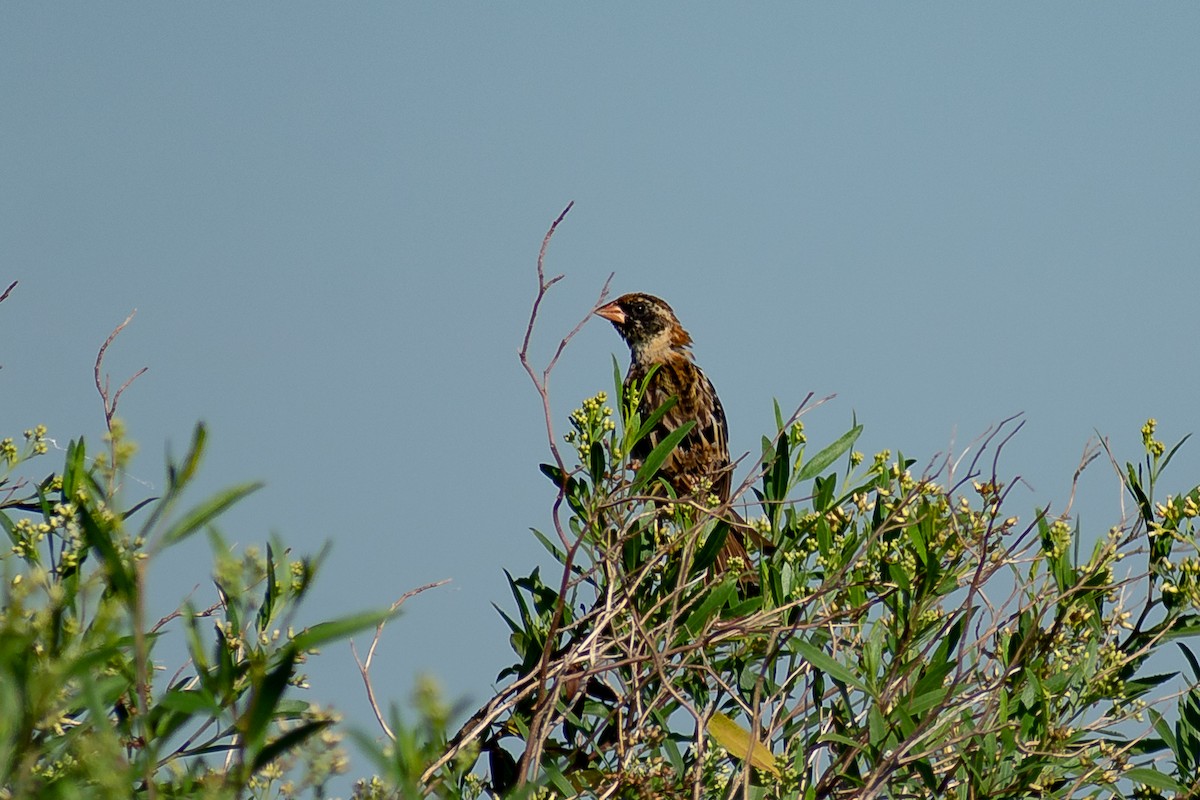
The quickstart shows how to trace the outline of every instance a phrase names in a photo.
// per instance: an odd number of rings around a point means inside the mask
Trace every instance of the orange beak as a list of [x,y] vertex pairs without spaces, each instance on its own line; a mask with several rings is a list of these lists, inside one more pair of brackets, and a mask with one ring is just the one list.
[[626,320],[626,316],[623,310],[614,301],[595,310],[595,314],[611,321],[616,324],[623,324]]

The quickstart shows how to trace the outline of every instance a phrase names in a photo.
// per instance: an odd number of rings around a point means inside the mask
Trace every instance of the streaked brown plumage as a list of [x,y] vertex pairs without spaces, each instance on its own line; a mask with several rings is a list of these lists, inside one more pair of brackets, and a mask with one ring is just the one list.
[[[631,361],[624,383],[627,392],[657,366],[640,401],[639,414],[644,419],[673,396],[678,400],[649,434],[636,445],[630,456],[643,460],[667,434],[690,420],[697,422],[660,468],[660,473],[679,497],[690,496],[703,505],[710,493],[723,505],[729,503],[732,479],[726,418],[713,384],[693,360],[690,348],[692,340],[668,304],[659,298],[646,294],[631,292],[596,310],[596,314],[611,321],[630,349]],[[733,555],[746,559],[740,518],[733,514],[734,526],[718,559],[718,566],[723,567]]]

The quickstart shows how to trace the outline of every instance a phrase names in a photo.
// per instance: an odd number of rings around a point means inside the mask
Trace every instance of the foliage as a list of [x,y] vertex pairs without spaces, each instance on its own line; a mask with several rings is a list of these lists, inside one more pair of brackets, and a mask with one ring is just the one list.
[[[289,695],[306,683],[301,669],[308,655],[321,645],[378,623],[390,612],[376,612],[292,630],[297,606],[312,586],[320,558],[291,559],[278,543],[236,554],[213,527],[220,514],[257,488],[257,483],[235,486],[182,511],[181,496],[194,478],[205,448],[205,429],[199,426],[183,459],[169,462],[163,495],[125,507],[119,485],[134,448],[110,413],[107,451],[93,460],[81,438],[67,445],[64,469],[35,482],[17,477],[17,470],[48,451],[45,428],[27,431],[23,448],[6,438],[0,444],[0,523],[12,546],[3,559],[0,614],[0,796],[16,798],[137,797],[221,798],[291,796],[307,788],[319,793],[331,776],[346,769],[345,753],[337,746],[333,714]],[[186,601],[174,612],[150,624],[147,618],[146,573],[158,555],[202,531],[207,533],[214,555],[215,602],[201,609]],[[156,656],[172,638],[187,651],[187,662],[170,674]]]
[[559,492],[553,535],[534,531],[562,570],[551,580],[538,571],[509,579],[515,611],[502,611],[517,660],[500,674],[509,683],[464,726],[448,751],[458,759],[477,749],[494,792],[538,786],[551,795],[610,797],[953,797],[970,798],[1188,796],[1200,770],[1200,688],[1184,691],[1172,726],[1162,714],[1173,674],[1155,674],[1152,656],[1177,641],[1200,679],[1200,667],[1182,641],[1200,631],[1200,568],[1195,535],[1200,490],[1157,501],[1156,490],[1171,455],[1146,424],[1144,463],[1122,471],[1139,514],[1096,537],[1043,510],[1024,523],[1008,509],[1010,487],[997,472],[998,454],[1017,425],[1006,420],[979,443],[972,461],[917,476],[913,460],[883,452],[868,460],[852,449],[861,425],[813,453],[799,414],[785,420],[776,407],[777,435],[765,439],[752,491],[753,525],[771,544],[739,572],[714,573],[714,557],[738,516],[684,499],[664,506],[647,490],[663,454],[655,452],[638,465],[626,457],[652,421],[638,419],[636,398],[623,396],[618,375],[615,414],[604,392],[587,400],[570,417],[575,466],[541,465]]
[[[1043,508],[1022,521],[997,464],[1017,421],[997,425],[964,457],[913,473],[916,461],[884,451],[868,459],[854,448],[863,428],[857,424],[822,447],[810,448],[800,409],[787,418],[775,407],[776,427],[730,507],[674,497],[656,473],[683,434],[668,437],[640,462],[629,457],[666,408],[640,419],[637,386],[627,394],[614,363],[615,394],[590,397],[571,416],[565,457],[549,410],[548,377],[577,325],[539,374],[527,360],[534,319],[549,287],[542,260],[563,211],[546,236],[538,261],[539,289],[520,356],[542,399],[552,462],[540,466],[555,488],[551,531],[532,531],[551,556],[554,570],[509,577],[512,605],[499,610],[515,656],[493,697],[450,735],[450,720],[461,717],[427,680],[417,692],[413,719],[377,705],[369,670],[384,624],[411,592],[389,608],[293,630],[296,609],[313,584],[321,557],[293,559],[279,542],[236,554],[214,527],[219,517],[258,486],[241,484],[181,510],[205,449],[205,429],[199,426],[183,459],[168,462],[163,495],[128,504],[120,485],[133,450],[115,414],[118,397],[100,377],[101,350],[95,370],[108,430],[105,452],[90,455],[82,439],[69,443],[62,471],[34,481],[18,472],[49,451],[44,428],[0,442],[0,522],[11,543],[0,581],[0,798],[210,798],[322,796],[346,764],[334,714],[294,697],[305,659],[320,645],[375,627],[375,640],[359,666],[384,738],[355,737],[380,774],[355,784],[355,800],[423,797],[852,798],[1200,797],[1200,662],[1186,642],[1200,631],[1200,488],[1163,497],[1162,476],[1182,442],[1167,450],[1150,419],[1141,432],[1145,457],[1118,470],[1136,513],[1098,534]],[[158,557],[203,531],[213,549],[215,601],[203,608],[188,601],[152,624],[147,617],[147,572]],[[750,563],[715,564],[730,534],[750,542]],[[1184,656],[1190,674],[1159,673],[1164,654]],[[187,660],[169,673],[162,655],[174,641]]]
[[[528,350],[541,302],[562,276],[547,277],[543,259],[569,204],[545,235],[537,262],[538,290],[518,357],[541,397],[552,461],[540,467],[556,488],[552,532],[533,531],[557,565],[554,575],[509,576],[513,610],[501,610],[516,660],[498,676],[507,682],[462,727],[421,775],[420,790],[446,796],[475,797],[483,780],[492,796],[664,798],[1030,798],[1200,796],[1200,686],[1193,682],[1171,695],[1175,674],[1156,674],[1156,656],[1177,644],[1200,683],[1200,664],[1183,641],[1200,632],[1200,556],[1195,545],[1200,489],[1159,500],[1158,485],[1179,444],[1169,451],[1145,424],[1143,463],[1117,470],[1138,512],[1097,536],[1042,508],[1022,523],[998,466],[1002,448],[1021,425],[1008,419],[975,443],[972,460],[950,459],[914,475],[914,461],[885,451],[869,459],[854,450],[859,424],[812,453],[801,418],[808,400],[786,420],[776,405],[776,433],[763,439],[758,465],[727,508],[672,496],[656,472],[676,442],[669,436],[639,463],[628,456],[665,408],[639,419],[638,386],[627,397],[614,362],[615,408],[603,392],[587,400],[570,416],[572,458],[562,455],[547,386],[558,358],[587,318],[563,338],[544,368],[534,368]],[[716,556],[731,533],[753,544],[749,562],[716,569]],[[1099,454],[1086,453],[1080,472]]]

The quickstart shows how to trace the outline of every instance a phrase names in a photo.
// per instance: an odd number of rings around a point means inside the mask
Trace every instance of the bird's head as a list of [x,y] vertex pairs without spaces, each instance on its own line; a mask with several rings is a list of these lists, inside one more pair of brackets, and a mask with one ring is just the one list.
[[643,363],[659,363],[674,355],[688,355],[686,349],[692,342],[690,335],[685,331],[669,305],[658,297],[641,293],[630,293],[596,309],[596,314],[610,321],[628,345],[634,360]]

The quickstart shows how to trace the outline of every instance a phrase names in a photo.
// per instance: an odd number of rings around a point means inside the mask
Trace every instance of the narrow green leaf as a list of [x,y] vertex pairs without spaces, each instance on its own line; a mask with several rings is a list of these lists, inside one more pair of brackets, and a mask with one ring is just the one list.
[[254,759],[251,770],[256,772],[269,764],[280,756],[298,748],[305,741],[317,733],[333,724],[333,720],[323,719],[308,722],[290,730],[261,749]]
[[1154,730],[1157,732],[1163,741],[1172,752],[1178,752],[1176,740],[1170,726],[1161,714],[1152,708],[1147,708],[1146,710],[1152,722]]
[[538,540],[551,554],[560,563],[564,562],[566,557],[564,552],[544,534],[534,528],[530,528],[531,531]]
[[15,533],[13,524],[10,518],[2,512],[0,512],[0,528],[3,528],[10,540],[15,546],[20,540]]
[[1187,788],[1170,776],[1153,768],[1137,767],[1125,771],[1121,774],[1122,778],[1142,784],[1157,789],[1178,792],[1186,792]]
[[552,762],[548,760],[543,766],[547,778],[552,786],[553,786],[560,792],[562,797],[568,797],[576,795],[576,790],[558,768]]
[[389,620],[400,612],[389,608],[350,615],[334,620],[317,624],[305,629],[292,639],[292,645],[300,652],[307,651],[329,641],[347,638],[360,631],[376,627],[379,623]]
[[783,500],[787,493],[791,467],[790,462],[790,443],[786,432],[780,434],[776,444],[776,451],[768,474],[764,475],[764,488],[769,499],[775,501],[767,508],[773,525],[781,504],[778,502]]
[[276,708],[293,674],[298,650],[294,647],[289,647],[284,651],[282,659],[278,665],[263,677],[262,681],[255,689],[249,707],[238,723],[238,727],[246,741],[249,751],[258,753],[265,739],[268,727],[274,716]]
[[677,404],[678,398],[674,396],[670,397],[649,415],[646,420],[642,422],[638,429],[634,438],[633,442],[641,441],[667,413],[672,408]]
[[702,630],[712,616],[725,606],[734,594],[736,588],[734,575],[729,575],[728,577],[709,591],[708,595],[687,618],[683,624],[689,635],[694,636]]
[[652,451],[646,458],[636,474],[631,488],[635,493],[645,486],[657,473],[662,464],[673,451],[678,444],[691,430],[696,424],[694,420],[690,420],[669,433]]
[[1184,643],[1180,642],[1176,644],[1179,646],[1188,662],[1195,682],[1200,682],[1200,663],[1190,649]]
[[915,551],[919,564],[925,564],[929,559],[926,534],[936,535],[933,526],[933,516],[925,512],[916,523],[908,526],[906,531]]
[[730,526],[729,522],[725,520],[719,520],[707,536],[697,551],[693,564],[693,573],[706,569],[714,563],[729,534]]
[[68,443],[62,478],[62,495],[66,498],[74,498],[80,482],[86,474],[86,469],[84,463],[86,454],[84,438],[77,440],[72,440]]
[[1171,449],[1164,457],[1159,466],[1160,471],[1166,468],[1176,453],[1189,438],[1193,435],[1189,433],[1186,435],[1175,445]]
[[274,603],[280,592],[276,574],[273,547],[269,542],[267,548],[267,559],[265,579],[264,599],[257,616],[257,625],[259,632],[266,631],[273,617]]
[[817,739],[818,743],[832,742],[840,744],[856,752],[863,749],[863,743],[843,735],[833,732],[826,732]]
[[493,602],[491,604],[494,609],[499,613],[509,626],[513,633],[519,633],[524,629],[497,604]]
[[262,482],[251,482],[235,486],[220,492],[191,510],[164,532],[158,544],[159,549],[170,546],[188,537],[201,529],[216,517],[242,499],[263,486]]
[[855,442],[863,430],[863,425],[856,425],[834,442],[822,450],[804,464],[798,476],[798,480],[803,481],[812,479],[852,448]]
[[1138,697],[1179,675],[1178,671],[1171,673],[1161,674],[1134,679],[1127,681],[1124,685],[1122,696],[1124,698],[1133,699]]
[[860,689],[866,689],[865,684],[846,667],[812,643],[807,641],[797,640],[792,644],[810,664],[844,684],[854,686]]
[[589,451],[589,469],[593,484],[599,486],[604,479],[605,469],[605,451],[601,442],[597,441],[591,444]]
[[1140,481],[1134,467],[1131,463],[1127,463],[1127,470],[1129,479],[1128,484],[1128,488],[1133,495],[1138,505],[1144,519],[1147,523],[1152,525],[1155,521],[1154,511],[1147,496],[1141,488]]
[[198,467],[205,449],[207,435],[206,426],[202,422],[197,424],[193,432],[192,443],[182,462],[181,467],[176,471],[173,466],[169,468],[172,474],[172,488],[180,488],[186,485],[194,475]]
[[85,534],[85,541],[100,557],[105,567],[110,587],[120,596],[126,598],[132,598],[137,590],[134,576],[122,558],[112,539],[112,531],[107,523],[100,523],[88,503],[81,503],[79,507],[80,522]]
[[221,714],[223,710],[212,694],[207,691],[201,690],[172,690],[165,693],[158,699],[156,705],[166,709],[190,715],[202,712],[216,716]]
[[915,717],[937,706],[947,699],[947,694],[950,687],[943,687],[919,694],[915,693],[904,699],[903,712],[906,716]]

